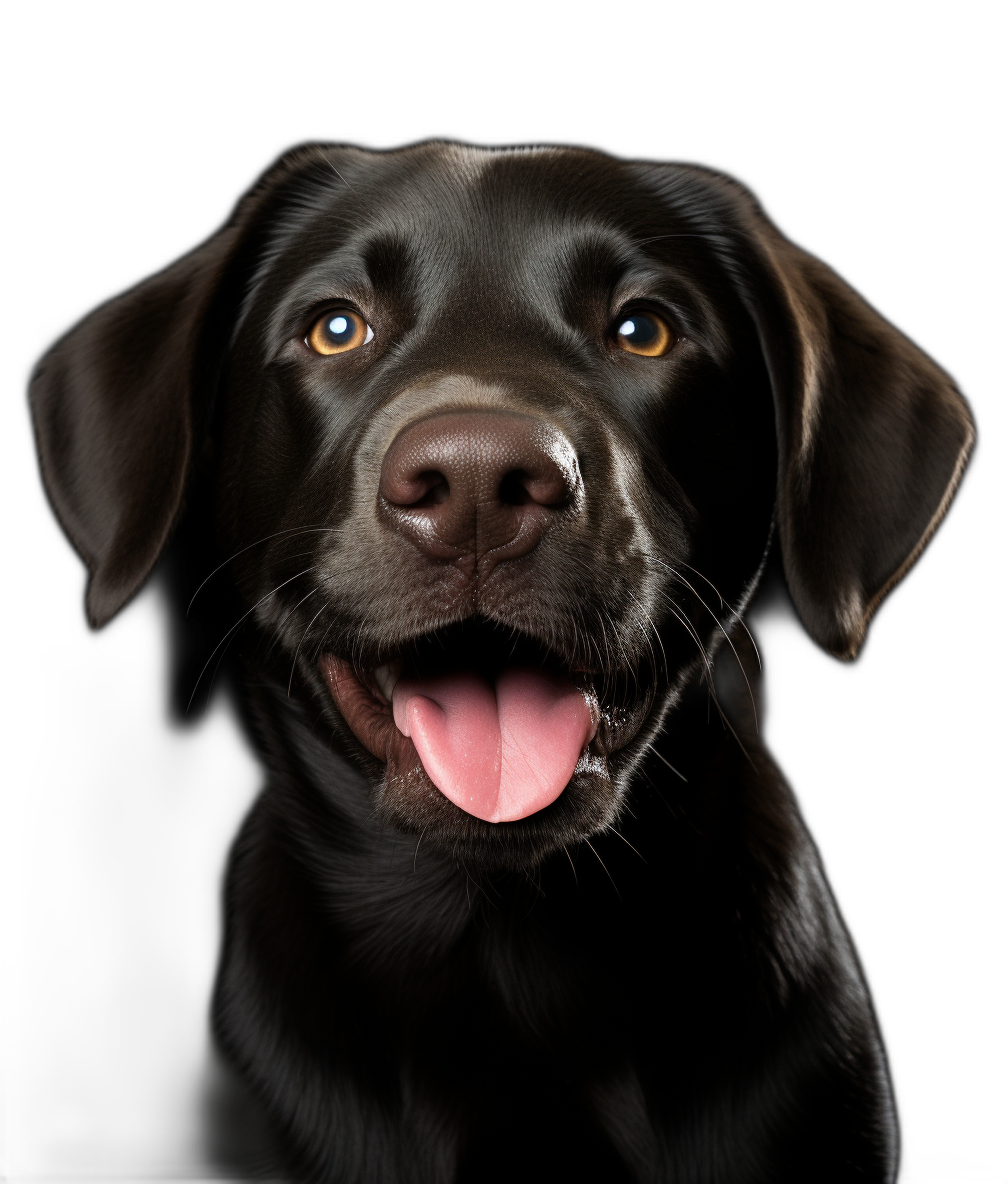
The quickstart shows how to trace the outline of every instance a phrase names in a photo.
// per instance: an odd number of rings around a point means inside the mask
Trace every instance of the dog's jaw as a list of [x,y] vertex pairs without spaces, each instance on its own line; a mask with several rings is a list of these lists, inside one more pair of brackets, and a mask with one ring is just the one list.
[[[328,652],[320,657],[317,668],[342,720],[360,746],[365,764],[372,764],[376,808],[386,822],[407,833],[424,833],[432,843],[484,867],[529,866],[569,843],[603,832],[615,822],[622,804],[625,768],[635,762],[636,749],[646,747],[647,720],[654,715],[656,688],[651,680],[630,702],[609,703],[599,697],[590,676],[583,674],[566,681],[540,674],[568,710],[566,725],[583,726],[583,735],[568,735],[569,765],[545,792],[540,782],[482,804],[456,800],[451,786],[439,788],[437,769],[433,778],[426,767],[428,754],[396,724],[396,708],[386,692],[390,680],[385,670],[362,672],[346,659]],[[579,714],[570,701],[576,695],[583,706]],[[539,741],[551,743],[547,723]],[[512,679],[521,679],[521,669],[509,672]]]

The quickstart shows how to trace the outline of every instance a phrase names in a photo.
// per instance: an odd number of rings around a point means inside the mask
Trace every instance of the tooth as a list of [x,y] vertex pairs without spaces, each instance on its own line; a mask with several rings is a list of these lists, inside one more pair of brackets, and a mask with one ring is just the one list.
[[394,687],[402,672],[402,661],[396,661],[377,667],[373,672],[373,677],[377,685],[386,699],[391,703]]

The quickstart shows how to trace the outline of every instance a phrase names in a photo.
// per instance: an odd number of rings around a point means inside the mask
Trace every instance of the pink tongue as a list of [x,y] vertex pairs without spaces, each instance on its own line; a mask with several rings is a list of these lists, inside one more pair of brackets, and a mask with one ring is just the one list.
[[586,697],[569,682],[530,668],[508,669],[497,678],[496,687],[474,673],[463,672],[426,679],[400,679],[393,691],[393,714],[398,731],[411,737],[428,776],[446,797],[468,813],[490,822],[519,820],[541,810],[557,798],[567,784],[595,725]]

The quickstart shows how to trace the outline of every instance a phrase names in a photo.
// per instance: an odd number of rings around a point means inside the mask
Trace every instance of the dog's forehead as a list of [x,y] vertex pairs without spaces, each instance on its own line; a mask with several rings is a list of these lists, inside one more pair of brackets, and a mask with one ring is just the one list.
[[555,147],[508,149],[491,149],[436,143],[392,154],[365,154],[357,162],[357,183],[367,190],[369,208],[378,223],[403,233],[424,234],[465,244],[554,232],[566,223],[593,223],[614,228],[632,227],[639,218],[644,191],[629,164],[592,151]]
[[309,182],[293,190],[283,214],[276,218],[256,287],[285,288],[289,297],[304,304],[338,294],[329,285],[393,285],[408,277],[423,288],[427,303],[449,297],[461,283],[473,290],[490,284],[496,292],[561,289],[574,272],[627,270],[644,262],[636,242],[646,236],[658,205],[639,175],[625,163],[594,152],[559,148],[496,150],[438,143],[391,154],[341,150],[323,156],[321,169],[313,169]]

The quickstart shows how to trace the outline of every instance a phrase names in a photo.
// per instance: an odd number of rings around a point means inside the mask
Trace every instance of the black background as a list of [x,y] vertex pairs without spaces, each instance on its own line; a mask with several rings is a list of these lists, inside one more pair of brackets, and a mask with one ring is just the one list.
[[[913,570],[880,607],[859,660],[847,666],[822,653],[804,633],[773,564],[752,620],[769,690],[771,745],[793,785],[864,969],[890,1063],[902,1142],[900,1180],[969,1178],[995,1111],[980,1070],[993,1054],[997,932],[990,928],[1002,763],[994,752],[987,680],[1000,680],[999,595],[988,553],[998,535],[989,506],[996,478],[994,407],[1000,382],[987,341],[994,324],[982,296],[989,259],[980,69],[962,61],[963,45],[894,42],[841,51],[838,65],[823,64],[823,37],[792,59],[743,50],[731,62],[665,34],[632,53],[619,26],[607,46],[576,53],[563,40],[510,60],[403,50],[391,59],[367,38],[352,43],[369,64],[347,71],[348,45],[326,56],[324,27],[281,28],[252,55],[223,43],[212,53],[179,52],[171,64],[111,51],[33,61],[32,99],[22,112],[13,187],[20,206],[8,250],[26,265],[12,281],[19,306],[12,391],[12,639],[8,684],[23,710],[11,738],[11,866],[23,868],[8,897],[19,950],[11,972],[26,989],[19,1020],[31,1052],[23,1074],[28,1112],[46,1127],[31,1139],[43,1178],[70,1178],[81,1164],[100,1164],[105,1179],[198,1179],[205,1033],[221,950],[226,860],[246,808],[243,735],[231,719],[227,662],[210,699],[185,718],[187,696],[231,609],[226,590],[212,591],[187,623],[183,610],[211,555],[191,534],[189,558],[168,563],[121,617],[93,636],[84,620],[85,575],[41,489],[26,397],[34,364],[89,312],[172,263],[224,226],[239,199],[284,152],[314,140],[383,150],[434,138],[501,147],[533,143],[575,144],[630,159],[692,163],[743,181],[788,238],[822,259],[955,379],[974,411],[980,440],[947,518]],[[303,56],[295,76],[276,77],[276,57]]]

